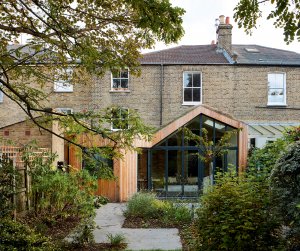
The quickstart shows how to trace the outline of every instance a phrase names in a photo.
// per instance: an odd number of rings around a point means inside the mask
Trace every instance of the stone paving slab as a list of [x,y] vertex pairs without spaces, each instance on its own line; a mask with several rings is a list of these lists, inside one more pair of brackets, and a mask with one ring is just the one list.
[[108,243],[109,241],[107,237],[108,234],[123,234],[128,244],[127,250],[150,250],[154,249],[167,250],[181,250],[182,246],[179,235],[179,230],[175,228],[165,229],[167,228],[147,229],[140,229],[122,228],[125,218],[122,214],[126,207],[126,204],[122,203],[108,203],[107,205],[103,206],[95,212],[97,213],[95,220],[100,229],[95,229],[94,234],[96,243]]

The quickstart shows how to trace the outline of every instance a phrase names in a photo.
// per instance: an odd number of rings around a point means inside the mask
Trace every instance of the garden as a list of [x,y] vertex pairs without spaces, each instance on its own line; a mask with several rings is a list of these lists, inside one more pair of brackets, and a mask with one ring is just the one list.
[[[184,250],[300,250],[300,127],[286,131],[283,138],[267,144],[263,149],[251,149],[249,154],[247,171],[238,175],[233,169],[226,172],[216,174],[215,184],[207,189],[196,204],[192,202],[158,200],[153,193],[137,193],[128,201],[125,217],[124,227],[131,228],[154,228],[175,227],[179,229]],[[123,236],[108,236],[110,244],[95,244],[93,233],[96,226],[94,220],[96,208],[108,202],[104,197],[94,197],[97,178],[93,176],[86,170],[77,171],[69,167],[68,173],[64,168],[58,170],[52,166],[52,156],[46,158],[32,157],[28,161],[30,166],[31,186],[30,196],[31,209],[25,214],[20,214],[14,219],[14,208],[11,198],[21,177],[8,159],[2,158],[0,165],[0,218],[0,248],[4,250],[83,250],[124,249],[126,241]],[[65,241],[66,236],[71,237],[72,242]],[[25,160],[30,157],[24,156]]]

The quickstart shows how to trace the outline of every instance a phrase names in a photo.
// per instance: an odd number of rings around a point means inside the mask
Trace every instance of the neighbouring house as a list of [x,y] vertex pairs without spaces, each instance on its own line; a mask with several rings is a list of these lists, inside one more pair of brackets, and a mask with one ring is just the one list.
[[[131,76],[129,68],[113,72],[108,72],[101,78],[95,78],[92,86],[66,86],[59,88],[54,84],[52,98],[49,102],[49,107],[58,108],[65,112],[79,111],[83,109],[99,109],[111,104],[137,110],[145,122],[157,128],[152,142],[135,141],[136,146],[142,147],[141,153],[127,151],[123,160],[113,160],[114,174],[119,178],[115,181],[99,181],[99,193],[107,196],[116,201],[125,201],[135,192],[140,189],[150,189],[164,197],[196,197],[205,185],[212,182],[214,172],[219,168],[225,170],[230,166],[234,166],[240,170],[245,168],[248,146],[262,147],[266,142],[272,141],[281,136],[284,128],[300,124],[300,101],[298,93],[300,86],[300,54],[293,52],[256,45],[232,45],[232,25],[220,15],[220,23],[217,28],[217,43],[206,45],[188,45],[144,54],[141,60],[141,73],[139,77]],[[231,146],[223,156],[215,158],[209,163],[204,162],[196,156],[203,151],[192,142],[185,140],[184,132],[180,129],[184,126],[200,136],[203,128],[207,130],[209,139],[216,143],[225,132],[239,128],[243,129],[231,140]],[[9,137],[10,131],[20,123],[21,113],[10,101],[3,97],[0,107],[0,114],[4,119],[9,109],[11,116],[0,121],[0,131],[4,137]],[[60,159],[81,168],[81,160],[74,153],[74,148],[56,142],[56,147],[64,150],[60,150]],[[117,129],[112,122],[112,131]],[[99,140],[99,147],[103,146],[103,142]],[[85,142],[84,136],[80,136],[81,141]]]

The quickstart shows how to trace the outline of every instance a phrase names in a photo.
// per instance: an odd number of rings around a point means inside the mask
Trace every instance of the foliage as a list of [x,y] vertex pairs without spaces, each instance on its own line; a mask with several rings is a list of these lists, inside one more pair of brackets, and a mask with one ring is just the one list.
[[298,141],[293,144],[289,146],[285,154],[280,157],[271,173],[270,181],[273,202],[276,206],[278,216],[282,219],[283,224],[288,228],[286,235],[289,248],[296,250],[300,248],[300,210],[297,206],[300,202],[300,141]]
[[44,216],[48,217],[52,220],[58,217],[67,217],[73,214],[79,215],[81,217],[86,217],[91,215],[94,209],[93,202],[93,194],[96,188],[96,181],[86,170],[78,171],[71,170],[70,174],[59,170],[55,170],[51,165],[51,157],[49,158],[36,157],[27,163],[30,167],[30,172],[32,179],[32,188],[31,192],[34,211],[36,215]]
[[[68,1],[52,0],[37,1],[25,0],[2,0],[0,7],[0,89],[7,97],[16,102],[34,123],[45,130],[54,133],[46,122],[37,119],[37,115],[51,114],[55,115],[53,119],[77,124],[77,128],[106,136],[100,129],[95,129],[88,118],[84,123],[78,119],[83,114],[75,115],[68,115],[55,112],[46,109],[49,105],[48,100],[51,95],[52,89],[47,87],[55,81],[62,80],[74,85],[91,85],[93,81],[92,75],[101,75],[108,70],[124,68],[129,68],[132,74],[138,74],[139,60],[141,56],[140,50],[144,48],[151,48],[157,40],[169,43],[178,41],[183,35],[182,18],[184,10],[178,7],[173,7],[169,0],[154,0],[150,1],[138,0],[90,0],[82,1],[72,0]],[[11,45],[22,36],[29,37],[26,45]],[[99,111],[92,111],[92,116],[96,116]],[[45,120],[52,120],[51,115]],[[56,134],[59,138],[63,136]],[[68,137],[64,139],[71,141]]]
[[4,156],[1,158],[0,156],[0,218],[11,214],[16,205],[14,205],[13,200],[13,196],[16,195],[18,189],[20,185],[20,173],[14,168],[12,160]]
[[0,250],[23,251],[46,251],[57,250],[53,244],[52,244],[50,239],[34,232],[34,231],[27,226],[19,222],[16,222],[9,219],[1,218],[0,221],[0,233],[1,231],[0,240]]
[[142,217],[144,218],[157,217],[159,216],[159,212],[155,206],[154,206],[156,201],[156,197],[154,193],[150,193],[142,192],[143,193],[138,193],[134,194],[127,204],[127,208],[124,215],[129,216]]
[[103,196],[96,196],[94,200],[94,205],[96,209],[97,207],[97,209],[101,207],[102,205],[106,205],[109,201],[109,199],[107,197]]
[[89,217],[87,217],[83,218],[69,237],[72,241],[73,244],[77,246],[82,247],[95,242],[94,238],[94,234],[93,232],[96,228],[96,224],[94,220],[95,213]]
[[198,227],[198,232],[199,238],[197,244],[198,250],[274,250],[279,243],[275,231],[279,224],[277,220],[271,212],[271,208],[268,184],[264,182],[257,181],[256,176],[242,174],[238,177],[234,171],[230,171],[226,173],[218,173],[216,177],[216,184],[209,189],[208,193],[204,194],[200,200],[201,207],[197,211],[197,218],[196,223]]
[[145,220],[150,219],[160,219],[162,223],[169,224],[185,224],[191,222],[191,213],[188,208],[174,204],[169,201],[161,201],[156,198],[155,194],[151,193],[141,192],[143,193],[138,193],[134,194],[132,198],[128,201],[127,208],[125,212],[125,217],[137,217],[145,219]]
[[280,138],[273,142],[266,144],[263,148],[259,149],[257,148],[252,150],[247,162],[248,166],[248,170],[254,169],[263,170],[267,173],[270,173],[276,162],[276,161],[281,154],[285,151],[287,143],[289,143],[284,139]]
[[237,134],[238,130],[226,131],[222,137],[216,142],[215,141],[215,144],[213,140],[209,140],[208,133],[207,129],[203,128],[202,127],[201,135],[194,134],[189,128],[185,127],[184,126],[184,131],[185,139],[190,140],[195,142],[196,146],[200,149],[201,149],[201,154],[197,154],[199,158],[203,161],[207,163],[210,163],[213,159],[213,158],[224,155],[227,151],[229,146],[231,146],[230,141],[233,135]]
[[170,202],[163,202],[166,204],[163,208],[162,221],[168,224],[168,223],[172,223],[177,225],[182,226],[190,223],[192,219],[192,216],[191,212],[186,206],[182,205],[177,205]]
[[266,2],[270,3],[273,8],[269,14],[268,13],[267,19],[271,19],[275,20],[274,24],[276,28],[283,28],[284,41],[288,43],[292,42],[296,37],[300,42],[300,0],[244,0],[240,0],[234,10],[235,11],[234,18],[238,25],[239,28],[243,27],[247,33],[251,33],[252,28],[256,28],[257,20],[262,17],[262,12],[260,9],[260,5]]
[[292,142],[299,141],[300,139],[300,126],[296,126],[296,127],[289,128],[285,131],[284,136],[285,140],[289,141],[287,142]]
[[110,233],[107,235],[107,239],[108,238],[111,248],[116,249],[125,249],[127,246],[126,239],[124,235],[122,234],[116,234],[114,235]]

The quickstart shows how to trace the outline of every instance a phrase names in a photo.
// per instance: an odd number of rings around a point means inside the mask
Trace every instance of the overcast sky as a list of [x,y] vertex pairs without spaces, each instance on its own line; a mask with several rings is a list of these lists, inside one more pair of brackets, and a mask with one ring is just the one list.
[[[215,19],[222,15],[230,17],[230,22],[233,26],[232,37],[233,44],[254,44],[286,50],[295,51],[300,53],[300,42],[294,42],[289,45],[285,44],[282,30],[274,27],[272,21],[266,21],[266,17],[270,10],[270,4],[264,4],[263,9],[265,10],[263,18],[258,25],[257,29],[253,30],[253,35],[251,36],[246,34],[242,29],[238,29],[237,25],[233,19],[233,10],[238,2],[238,0],[181,0],[171,0],[172,4],[184,8],[186,12],[183,18],[183,24],[185,31],[185,35],[178,44],[169,45],[168,47],[173,47],[179,45],[210,44],[212,40],[216,40],[215,25]],[[166,48],[165,44],[158,43],[155,48],[156,50]]]

